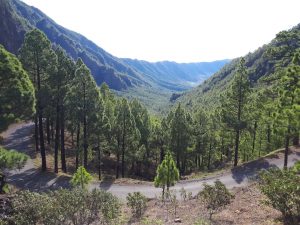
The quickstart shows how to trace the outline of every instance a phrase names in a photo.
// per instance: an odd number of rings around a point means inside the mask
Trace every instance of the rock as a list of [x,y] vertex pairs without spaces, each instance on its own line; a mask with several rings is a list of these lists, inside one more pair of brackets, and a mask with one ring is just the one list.
[[181,223],[182,222],[180,218],[175,218],[174,222],[177,223]]

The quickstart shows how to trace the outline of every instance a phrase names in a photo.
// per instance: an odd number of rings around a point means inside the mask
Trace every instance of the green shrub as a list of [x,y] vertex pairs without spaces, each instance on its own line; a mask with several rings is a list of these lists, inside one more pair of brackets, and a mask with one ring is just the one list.
[[299,175],[300,173],[300,161],[299,161],[295,163],[293,167],[294,172],[298,173]]
[[295,173],[293,169],[285,170],[275,169],[271,169],[271,170],[260,173],[259,178],[259,185],[261,190],[269,199],[265,202],[281,212],[285,220],[294,222],[296,221],[300,222],[300,177]]
[[76,225],[78,224],[83,225],[93,224],[96,222],[102,224],[114,224],[120,214],[120,204],[117,198],[111,194],[100,190],[93,190],[91,193],[84,189],[77,189],[69,190],[63,189],[56,191],[42,194],[26,191],[18,193],[13,200],[13,214],[11,219],[12,224],[25,225],[43,224],[46,225],[67,225],[71,224]]
[[216,180],[214,185],[212,185],[204,184],[204,188],[200,193],[199,191],[198,197],[200,197],[200,199],[204,200],[206,207],[209,211],[210,218],[211,220],[212,215],[225,206],[230,203],[230,202],[233,197],[233,196],[228,190],[224,184],[218,180]]
[[132,215],[136,217],[136,218],[140,218],[146,209],[146,204],[147,200],[145,196],[139,192],[132,192],[134,193],[129,193],[126,198],[127,200],[127,204],[131,209]]

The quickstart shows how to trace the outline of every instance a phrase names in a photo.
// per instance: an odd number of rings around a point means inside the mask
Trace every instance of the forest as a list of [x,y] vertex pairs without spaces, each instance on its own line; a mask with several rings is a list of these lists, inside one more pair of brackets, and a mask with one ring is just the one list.
[[[277,35],[273,45],[268,46],[267,57],[272,59],[272,72],[265,76],[254,78],[249,56],[237,59],[224,70],[231,66],[230,72],[232,76],[226,80],[226,88],[216,88],[219,83],[211,84],[210,103],[209,105],[202,99],[191,107],[186,106],[186,95],[175,100],[167,113],[153,114],[140,102],[136,99],[129,100],[119,96],[104,83],[97,85],[89,69],[79,57],[75,62],[60,46],[51,43],[45,34],[36,28],[26,33],[17,57],[0,45],[0,122],[0,132],[4,131],[13,123],[20,121],[30,121],[34,123],[33,136],[35,152],[38,156],[38,166],[44,171],[74,175],[70,183],[83,187],[72,192],[60,190],[44,194],[22,192],[17,199],[21,212],[28,210],[28,199],[33,202],[32,207],[38,208],[39,202],[44,202],[45,208],[40,217],[50,222],[44,224],[57,224],[62,218],[51,210],[55,205],[63,212],[71,212],[65,222],[74,219],[73,224],[90,224],[98,218],[97,210],[101,211],[105,223],[114,219],[119,212],[120,206],[117,199],[110,194],[103,191],[88,192],[85,187],[94,176],[101,180],[109,178],[133,178],[139,180],[154,181],[154,186],[163,188],[163,195],[169,195],[169,187],[174,185],[178,180],[197,172],[208,172],[237,167],[240,164],[254,160],[266,155],[279,148],[284,148],[284,171],[274,173],[283,180],[288,179],[292,188],[276,190],[278,193],[290,191],[297,185],[298,176],[288,170],[288,158],[290,145],[299,145],[300,119],[300,50],[295,44],[299,34],[295,30],[282,32]],[[212,199],[212,193],[225,197],[214,199],[220,205],[208,206],[210,220],[215,210],[230,203],[233,197],[221,182],[216,181],[215,186],[205,185],[199,196],[204,199]],[[6,168],[20,168],[25,164],[27,157],[14,151],[10,154],[0,148],[0,164],[2,172]],[[127,195],[128,205],[139,218],[146,205],[145,197],[138,192]],[[268,185],[277,185],[272,183],[274,178],[263,174],[262,191],[271,199],[274,194]],[[75,218],[70,217],[77,209],[70,207],[78,201],[94,217],[83,214]],[[299,219],[297,204],[289,211],[281,210],[285,218]],[[1,174],[1,190],[4,190],[4,174]],[[203,94],[210,91],[205,89],[207,82],[202,85]],[[16,214],[16,222],[24,219]],[[187,193],[183,192],[184,199],[189,198]],[[221,77],[213,76],[210,82]],[[175,216],[177,203],[175,199]],[[35,221],[35,217],[27,220]],[[196,100],[191,97],[190,102]],[[64,205],[66,199],[70,200]]]
[[[176,102],[166,115],[153,115],[137,100],[129,101],[114,94],[104,82],[99,88],[91,75],[90,71],[80,58],[75,62],[58,46],[53,46],[41,31],[34,29],[26,34],[18,57],[20,61],[2,49],[2,55],[7,60],[11,60],[11,72],[17,77],[18,71],[14,71],[15,65],[31,79],[21,86],[12,79],[10,89],[20,95],[19,99],[8,95],[2,105],[3,110],[13,108],[13,103],[24,110],[9,114],[1,113],[4,121],[15,119],[24,119],[24,115],[33,120],[35,125],[34,134],[35,148],[41,157],[41,169],[47,171],[47,156],[53,157],[55,174],[61,168],[62,172],[73,171],[82,165],[87,169],[98,173],[99,180],[103,169],[108,168],[107,162],[113,163],[115,178],[130,176],[153,180],[155,170],[168,150],[172,153],[181,176],[197,171],[206,171],[223,168],[227,163],[236,166],[241,162],[246,162],[262,156],[285,145],[287,159],[288,145],[299,143],[299,76],[300,64],[299,51],[294,51],[282,45],[273,48],[271,54],[281,62],[282,54],[286,55],[285,62],[288,67],[280,67],[273,75],[266,78],[265,83],[272,81],[272,85],[265,85],[263,89],[252,84],[244,58],[240,59],[229,88],[221,97],[217,107],[208,109],[200,106],[194,110],[186,110],[181,104]],[[279,37],[282,42],[288,42],[288,33]],[[72,157],[76,162],[68,168],[68,161]],[[2,130],[7,127],[3,122]],[[68,138],[68,148],[65,147]],[[24,70],[20,68],[22,63]]]

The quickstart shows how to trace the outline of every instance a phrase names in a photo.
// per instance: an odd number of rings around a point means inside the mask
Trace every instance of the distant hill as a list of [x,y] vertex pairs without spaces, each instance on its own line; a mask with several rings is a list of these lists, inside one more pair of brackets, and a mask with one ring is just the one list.
[[196,86],[211,76],[215,72],[217,71],[230,61],[226,59],[210,62],[188,63],[178,63],[167,61],[158,62],[152,63],[146,61],[140,60],[127,59],[123,59],[126,63],[140,73],[143,74],[162,86],[166,87],[167,89],[180,90],[188,89],[193,86]]
[[202,81],[221,68],[229,60],[224,60],[208,63],[194,63],[180,64],[172,62],[165,62],[151,63],[144,61],[118,58],[110,54],[86,38],[82,35],[60,26],[38,9],[27,5],[19,0],[0,0],[0,43],[9,51],[16,54],[22,43],[26,32],[34,27],[38,28],[44,32],[53,44],[60,45],[74,59],[81,57],[85,63],[90,69],[97,83],[106,82],[112,89],[121,91],[129,88],[133,94],[135,88],[149,90],[154,88],[158,91],[178,91],[185,90]]
[[[246,65],[249,73],[249,78],[253,87],[257,90],[264,88],[273,88],[272,85],[274,85],[276,80],[280,78],[284,72],[284,69],[291,61],[295,51],[300,48],[300,24],[287,31],[283,31],[277,34],[277,36],[269,43],[259,48],[255,51],[244,56]],[[203,83],[197,87],[185,93],[177,99],[177,102],[182,102],[184,106],[193,109],[200,107],[210,109],[218,105],[220,97],[229,88],[240,58],[236,58],[226,65]]]

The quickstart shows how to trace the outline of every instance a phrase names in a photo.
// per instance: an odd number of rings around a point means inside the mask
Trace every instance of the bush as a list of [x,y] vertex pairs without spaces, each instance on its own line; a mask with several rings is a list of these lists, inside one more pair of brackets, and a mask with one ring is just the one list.
[[85,225],[92,224],[96,222],[102,224],[113,223],[118,217],[120,213],[120,205],[118,199],[111,194],[104,191],[96,190],[89,192],[84,189],[75,189],[71,190],[61,189],[61,190],[42,194],[26,191],[18,193],[13,200],[13,214],[11,219],[12,224],[25,225],[43,224],[46,225],[55,225],[59,224],[61,225],[78,224]]
[[214,185],[212,185],[204,184],[204,188],[200,193],[199,191],[198,197],[199,197],[204,200],[207,209],[209,210],[210,218],[211,220],[212,215],[225,206],[230,203],[230,202],[233,197],[233,196],[228,190],[224,184],[218,180],[216,180]]
[[294,222],[296,221],[300,222],[300,177],[296,175],[295,171],[293,169],[285,170],[275,169],[271,169],[271,170],[260,173],[259,178],[259,184],[261,190],[269,199],[265,202],[281,212],[285,220]]
[[131,209],[132,215],[136,217],[136,218],[140,218],[146,209],[146,202],[147,200],[145,196],[139,192],[132,192],[134,193],[129,193],[126,198],[127,200],[127,204]]
[[294,172],[298,173],[299,175],[300,173],[300,161],[299,161],[295,163],[293,167]]

